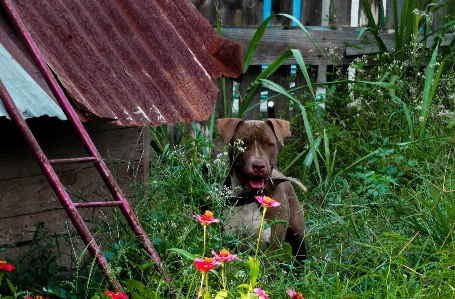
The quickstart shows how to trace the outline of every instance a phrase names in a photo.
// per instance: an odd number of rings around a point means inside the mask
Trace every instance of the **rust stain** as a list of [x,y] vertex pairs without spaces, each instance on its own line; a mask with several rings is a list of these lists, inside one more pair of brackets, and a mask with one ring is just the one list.
[[211,80],[220,77],[240,78],[243,73],[242,58],[242,47],[238,44],[220,37],[189,0],[155,0],[149,1],[57,0],[53,1],[41,0],[12,0],[13,4],[47,62],[76,106],[87,119],[95,118],[125,126],[133,126],[170,124],[208,119],[213,111],[213,107],[218,90]]

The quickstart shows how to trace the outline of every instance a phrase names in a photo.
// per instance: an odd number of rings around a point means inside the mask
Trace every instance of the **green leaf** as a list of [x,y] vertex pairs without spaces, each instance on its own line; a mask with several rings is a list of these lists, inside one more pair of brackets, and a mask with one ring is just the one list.
[[116,255],[112,252],[108,251],[103,251],[103,254],[106,259],[106,260],[110,262],[114,260],[115,256]]
[[[432,91],[438,84],[437,80],[434,80],[434,76],[436,60],[439,48],[439,45],[437,45],[434,50],[430,61],[427,67],[425,75],[426,76],[424,86],[422,104],[422,111],[421,118],[422,118],[420,130],[420,138],[422,138],[424,134],[427,121],[434,94]],[[440,72],[442,69],[440,66]]]
[[207,289],[204,293],[204,294],[203,298],[206,299],[211,299],[211,295],[209,291]]
[[90,298],[91,299],[101,299],[99,295],[95,295]]
[[228,292],[223,290],[220,291],[216,294],[215,299],[220,299],[227,298],[228,296]]
[[275,17],[275,15],[271,15],[260,24],[255,33],[244,56],[244,72],[246,73],[247,70],[255,53],[261,39],[267,27],[269,22]]
[[249,261],[250,273],[251,284],[253,287],[257,284],[257,280],[259,276],[260,270],[260,261],[251,257],[249,257]]
[[293,55],[291,50],[287,50],[282,54],[257,76],[255,80],[248,86],[247,91],[243,99],[240,103],[238,114],[240,118],[247,110],[251,102],[255,96],[261,89],[261,84],[260,80],[268,77],[272,74],[282,65]]
[[193,254],[189,253],[189,252],[182,249],[175,248],[171,248],[167,250],[170,251],[172,251],[177,253],[181,255],[188,260],[193,261],[197,258],[197,256]]
[[307,84],[308,88],[310,91],[314,99],[315,100],[316,100],[316,96],[308,73],[303,57],[300,51],[301,50],[295,49],[290,50],[292,51],[293,55],[297,62],[303,74]]
[[145,289],[145,285],[141,282],[136,280],[134,280],[129,279],[125,281],[125,283],[128,287],[132,287],[139,291],[143,291]]
[[146,299],[143,297],[138,293],[133,290],[130,290],[131,298],[134,299]]
[[247,298],[246,294],[240,291],[237,292],[240,294],[240,299],[244,299]]
[[16,288],[6,276],[5,278],[7,283],[10,289],[14,296],[15,294],[16,296]]
[[309,122],[305,107],[296,99],[290,94],[281,86],[269,80],[263,79],[262,78],[261,82],[264,86],[279,93],[285,96],[299,107],[301,111],[305,129],[310,146],[310,150],[312,151],[313,155],[313,160],[315,164],[316,170],[320,179],[322,178],[316,151],[316,149],[311,126]]

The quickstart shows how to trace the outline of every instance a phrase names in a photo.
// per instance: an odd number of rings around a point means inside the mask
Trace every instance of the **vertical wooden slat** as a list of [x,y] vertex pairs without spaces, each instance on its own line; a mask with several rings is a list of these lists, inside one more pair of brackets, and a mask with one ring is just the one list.
[[336,27],[337,29],[343,27],[349,27],[350,25],[351,13],[351,1],[341,0],[332,0],[330,8],[329,25],[332,26]]
[[211,0],[192,0],[193,5],[197,8],[197,9],[205,18],[210,24],[215,25],[216,23],[215,1]]
[[359,25],[359,10],[360,0],[351,0],[351,10],[350,23],[350,27],[358,27]]
[[301,23],[306,26],[321,26],[322,16],[322,7],[323,1],[304,0],[301,6]]
[[[291,116],[289,106],[289,101],[286,96],[279,95],[275,92],[268,90],[268,96],[270,97],[276,95],[278,95],[271,100],[275,103],[275,108],[276,114],[278,118],[288,119],[289,120]],[[284,65],[279,67],[277,71],[271,75],[269,79],[283,87],[285,90],[289,90],[290,86],[290,73],[291,69],[289,65]]]
[[388,0],[386,4],[386,12],[385,16],[386,20],[386,24],[384,29],[385,29],[389,30],[394,29],[395,24],[394,21],[394,3],[393,5],[394,0]]
[[258,25],[262,22],[264,5],[263,1],[255,0],[245,0],[243,2],[241,14],[241,25]]
[[[241,97],[241,101],[243,98],[246,93],[249,83],[254,81],[260,73],[262,70],[262,66],[260,65],[250,65],[248,70],[244,76],[244,78],[241,84],[240,85],[240,89],[239,89]],[[251,107],[256,104],[258,104],[259,105],[257,105],[246,113],[246,118],[249,119],[258,119],[260,115],[260,105],[258,103],[260,102],[260,93],[258,93],[253,99],[250,104],[250,108]]]
[[[275,14],[280,14],[280,13],[293,15],[292,14],[292,8],[293,1],[291,0],[272,0],[272,13]],[[276,16],[272,21],[272,25],[281,26],[290,26],[292,22],[291,19],[281,16]]]
[[321,22],[321,26],[329,26],[330,7],[331,1],[332,0],[321,0],[322,4],[321,13],[322,13],[321,18],[322,16]]
[[237,25],[239,24],[236,22],[237,18],[237,11],[241,11],[240,10],[242,6],[239,0],[221,0],[220,3],[220,11],[221,23],[222,27],[233,27]]

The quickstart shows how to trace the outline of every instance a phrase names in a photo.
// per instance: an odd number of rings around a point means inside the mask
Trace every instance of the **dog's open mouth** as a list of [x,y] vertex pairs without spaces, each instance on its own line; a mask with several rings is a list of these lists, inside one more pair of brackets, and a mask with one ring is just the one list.
[[248,183],[249,187],[251,187],[253,189],[263,189],[265,185],[265,179],[263,178],[251,178]]
[[239,173],[239,175],[240,179],[245,186],[252,189],[264,189],[266,181],[266,179],[262,177],[257,176],[255,177],[246,177],[243,175]]

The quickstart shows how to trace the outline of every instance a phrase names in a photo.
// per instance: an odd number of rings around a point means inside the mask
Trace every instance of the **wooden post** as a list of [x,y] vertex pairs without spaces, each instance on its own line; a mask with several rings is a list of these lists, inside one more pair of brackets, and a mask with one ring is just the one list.
[[[284,96],[272,91],[269,91],[268,94],[269,97],[276,95],[272,100],[275,104],[274,106],[275,108],[276,114],[278,118],[289,119],[291,118],[291,112],[289,108],[289,99]],[[270,79],[274,82],[281,86],[286,90],[289,90],[290,86],[290,75],[291,67],[288,65],[284,65],[279,67],[279,68],[275,73],[271,75]]]

